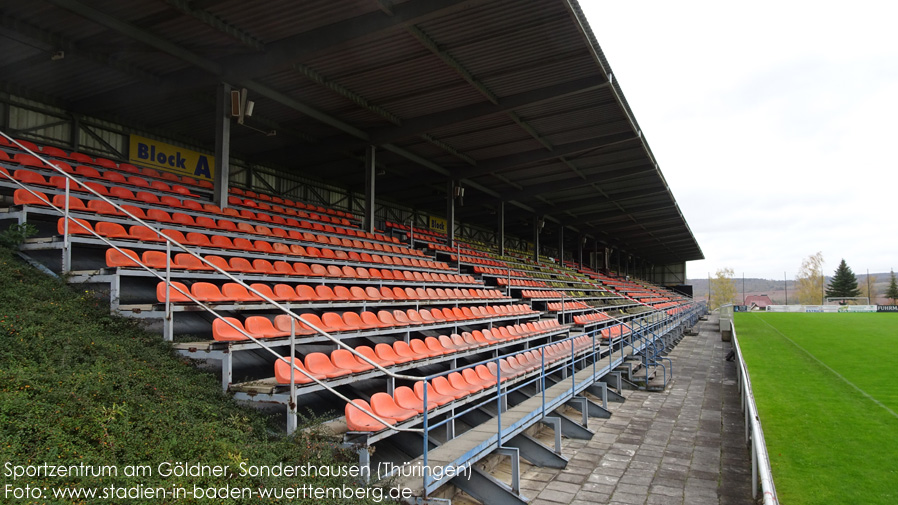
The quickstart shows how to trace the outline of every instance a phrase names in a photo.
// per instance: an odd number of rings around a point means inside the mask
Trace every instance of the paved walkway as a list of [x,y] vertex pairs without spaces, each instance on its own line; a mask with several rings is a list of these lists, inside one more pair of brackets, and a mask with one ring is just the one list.
[[590,426],[597,434],[589,441],[564,439],[563,454],[570,459],[566,469],[556,470],[522,465],[522,494],[529,497],[533,505],[592,505],[599,504],[656,505],[751,504],[750,457],[744,441],[744,430],[733,363],[723,360],[731,345],[720,340],[715,317],[714,321],[698,322],[699,335],[685,337],[669,356],[674,361],[674,379],[665,392],[624,391],[626,402],[608,404],[614,415],[608,420],[590,419]]

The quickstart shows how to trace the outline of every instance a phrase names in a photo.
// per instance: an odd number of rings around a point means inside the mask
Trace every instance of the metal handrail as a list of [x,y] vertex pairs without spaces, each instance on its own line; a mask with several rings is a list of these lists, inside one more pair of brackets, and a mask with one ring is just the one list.
[[[70,217],[69,210],[69,187],[73,183],[109,204],[119,211],[165,239],[167,256],[165,277],[143,263],[128,256],[135,263],[166,283],[166,317],[170,306],[170,291],[172,287],[187,297],[201,308],[219,318],[226,324],[279,359],[285,358],[252,335],[223,318],[213,309],[171,283],[170,278],[170,249],[172,244],[234,282],[239,284],[249,291],[291,317],[302,322],[338,346],[347,350],[357,357],[370,364],[389,377],[418,381],[419,377],[393,373],[313,324],[307,321],[287,307],[259,292],[241,280],[208,261],[154,226],[138,217],[117,203],[107,198],[90,187],[79,183],[77,179],[55,165],[40,154],[33,151],[0,130],[0,134],[22,150],[34,156],[46,165],[66,178],[65,205],[62,210],[25,185],[11,177],[9,179],[62,215],[64,220],[64,249],[68,250]],[[385,426],[397,431],[422,432],[420,429],[392,427],[387,421],[373,412],[369,411],[297,366],[292,359],[293,338],[295,337],[295,323],[291,322],[291,378],[290,393],[291,401],[295,400],[295,383],[292,376],[297,371],[343,400],[369,415]],[[91,229],[84,229],[96,238],[123,254],[123,250]],[[68,268],[65,264],[65,252],[64,257],[64,268]]]
[[737,365],[737,373],[746,425],[746,442],[751,442],[752,467],[752,497],[756,499],[759,487],[763,494],[763,505],[775,505],[779,503],[777,497],[765,440],[753,393],[748,367],[743,358],[742,351],[739,344],[734,322],[730,320],[730,327]]

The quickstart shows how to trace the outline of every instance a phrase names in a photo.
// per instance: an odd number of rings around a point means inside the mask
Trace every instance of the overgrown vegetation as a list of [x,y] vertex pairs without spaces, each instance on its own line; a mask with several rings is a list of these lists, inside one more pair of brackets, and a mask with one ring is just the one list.
[[[20,489],[31,485],[47,489],[40,499],[24,499],[0,494],[0,503],[333,503],[336,499],[265,500],[255,497],[202,499],[191,497],[140,499],[53,499],[52,489],[108,489],[110,485],[127,489],[159,487],[168,489],[201,487],[268,489],[298,488],[304,485],[338,488],[356,483],[358,479],[342,477],[288,478],[239,476],[239,463],[271,467],[279,464],[324,466],[353,464],[354,458],[337,450],[328,439],[312,429],[287,438],[271,426],[271,420],[259,412],[236,404],[221,392],[217,378],[176,357],[157,335],[147,334],[133,321],[113,315],[86,291],[79,292],[59,280],[41,274],[15,257],[9,248],[0,248],[0,454],[2,482]],[[10,477],[8,465],[43,465],[108,465],[117,468],[118,477]],[[229,466],[223,476],[160,476],[158,465],[163,462]],[[128,465],[149,465],[149,475],[130,477],[122,475]],[[364,503],[376,500],[353,498],[345,503]]]

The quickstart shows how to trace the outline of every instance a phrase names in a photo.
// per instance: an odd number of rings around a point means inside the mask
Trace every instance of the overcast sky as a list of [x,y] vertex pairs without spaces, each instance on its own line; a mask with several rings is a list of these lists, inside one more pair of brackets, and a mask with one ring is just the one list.
[[737,277],[794,278],[803,258],[822,250],[826,274],[832,274],[842,257],[856,273],[898,270],[898,167],[894,155],[898,129],[898,2],[878,1],[833,2],[787,1],[726,2],[714,1],[630,1],[580,0],[598,41],[707,260],[687,263],[689,278],[704,277],[722,267],[732,267]]

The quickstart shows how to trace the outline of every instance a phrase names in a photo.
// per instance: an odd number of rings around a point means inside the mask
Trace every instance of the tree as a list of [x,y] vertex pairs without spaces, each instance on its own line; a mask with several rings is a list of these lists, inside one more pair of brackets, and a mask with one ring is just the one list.
[[822,305],[823,301],[823,294],[824,278],[822,268],[824,261],[822,253],[818,251],[817,253],[808,257],[804,260],[796,277],[796,285],[795,287],[799,304],[808,305]]
[[894,270],[891,270],[890,277],[890,283],[885,295],[887,298],[891,299],[892,304],[894,304],[898,298],[898,282],[895,275]]
[[829,285],[826,290],[826,297],[856,297],[860,295],[860,291],[858,288],[857,278],[844,259],[842,259]]
[[737,292],[735,282],[733,278],[734,272],[732,268],[723,268],[716,271],[715,277],[711,279],[711,294],[710,309],[713,310],[723,305],[734,303]]
[[859,283],[860,296],[864,296],[868,298],[870,304],[876,304],[876,299],[878,295],[876,285],[877,280],[876,276],[870,275],[868,274],[865,282],[860,284]]

